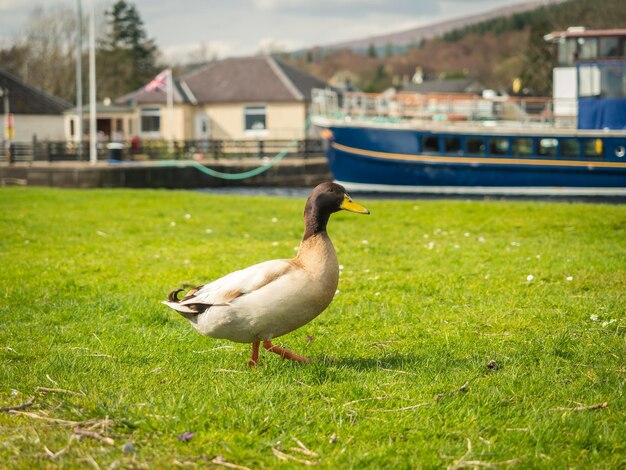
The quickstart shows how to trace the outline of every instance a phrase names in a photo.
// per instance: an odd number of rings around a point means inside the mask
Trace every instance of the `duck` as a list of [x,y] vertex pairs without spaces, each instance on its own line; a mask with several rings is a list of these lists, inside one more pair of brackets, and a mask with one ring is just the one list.
[[252,355],[247,365],[254,368],[259,363],[259,346],[283,358],[307,364],[310,359],[273,344],[272,340],[291,332],[309,323],[327,308],[336,293],[339,279],[339,263],[333,244],[327,232],[327,225],[332,214],[343,210],[359,214],[370,214],[369,210],[352,199],[344,187],[334,182],[325,182],[316,186],[307,198],[304,210],[304,232],[295,257],[290,259],[276,259],[259,263],[233,272],[206,284],[196,287],[181,295],[185,289],[175,289],[169,292],[167,301],[162,302],[183,316],[200,334],[214,338],[252,344]]

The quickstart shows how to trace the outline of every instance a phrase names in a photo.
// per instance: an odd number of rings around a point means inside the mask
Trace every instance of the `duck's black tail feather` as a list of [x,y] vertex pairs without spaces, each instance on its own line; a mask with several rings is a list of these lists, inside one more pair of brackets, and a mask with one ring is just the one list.
[[176,302],[176,303],[180,302],[181,299],[177,298],[179,293],[184,291],[184,289],[174,289],[168,293],[168,301],[171,302]]

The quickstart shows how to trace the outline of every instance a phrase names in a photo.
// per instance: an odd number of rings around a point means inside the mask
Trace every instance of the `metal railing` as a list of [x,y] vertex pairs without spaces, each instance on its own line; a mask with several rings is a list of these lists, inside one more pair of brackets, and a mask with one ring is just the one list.
[[[132,160],[136,161],[165,160],[193,160],[197,161],[223,159],[266,159],[284,151],[288,153],[285,158],[306,158],[323,154],[321,141],[317,139],[285,140],[235,140],[212,139],[208,140],[190,140],[170,142],[159,140],[127,141],[122,143],[122,148],[109,148],[108,142],[99,142],[97,146],[98,160]],[[10,150],[0,152],[0,162],[17,163],[75,161],[89,161],[89,141],[82,142],[83,153],[80,155],[78,143],[69,141],[40,141],[34,140],[30,142],[12,142]],[[5,149],[0,141],[0,148]]]
[[572,128],[576,126],[576,100],[553,100],[549,98],[525,97],[504,97],[500,96],[486,97],[468,93],[435,93],[423,94],[402,92],[398,93],[372,94],[357,92],[348,92],[340,96],[331,89],[314,89],[312,93],[312,105],[313,115],[334,118],[396,122],[403,121],[456,122],[483,122],[490,121],[528,123],[537,123]]

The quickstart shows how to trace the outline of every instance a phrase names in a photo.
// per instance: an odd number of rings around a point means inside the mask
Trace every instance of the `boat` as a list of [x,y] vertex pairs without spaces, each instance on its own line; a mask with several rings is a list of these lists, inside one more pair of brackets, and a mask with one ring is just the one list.
[[392,92],[375,95],[355,92],[342,94],[332,89],[315,89],[312,98],[312,122],[323,140],[325,153],[334,179],[351,191],[452,194],[551,196],[626,196],[626,30],[586,30],[582,28],[570,28],[544,37],[554,45],[558,61],[553,70],[554,91],[552,98],[516,97],[466,93],[428,94]]

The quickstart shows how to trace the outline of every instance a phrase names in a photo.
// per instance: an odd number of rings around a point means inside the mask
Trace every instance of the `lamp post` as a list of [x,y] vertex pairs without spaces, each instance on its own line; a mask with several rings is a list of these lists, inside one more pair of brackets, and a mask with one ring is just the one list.
[[9,163],[12,163],[12,154],[11,149],[13,129],[13,118],[10,112],[9,92],[8,88],[0,88],[0,95],[3,99],[4,132],[5,142],[5,154]]

